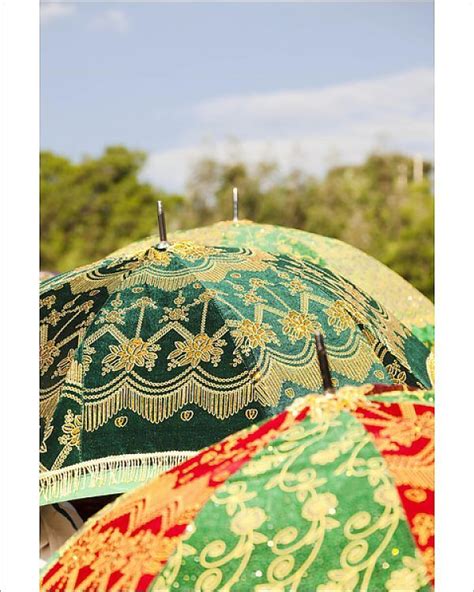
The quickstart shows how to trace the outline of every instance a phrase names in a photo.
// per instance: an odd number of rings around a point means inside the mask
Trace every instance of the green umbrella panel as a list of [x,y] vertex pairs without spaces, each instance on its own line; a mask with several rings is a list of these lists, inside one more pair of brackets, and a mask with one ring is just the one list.
[[279,412],[296,397],[321,388],[321,377],[315,351],[314,336],[317,331],[324,335],[335,386],[373,382],[424,387],[431,385],[426,367],[429,350],[378,303],[347,280],[313,262],[241,248],[210,247],[182,241],[164,251],[151,247],[132,256],[107,259],[41,283],[41,478],[42,503],[122,491],[178,463],[200,449],[252,423]]
[[[361,250],[339,240],[299,230],[242,220],[236,223],[228,221],[214,224],[208,227],[176,232],[171,237],[177,240],[190,240],[203,244],[257,248],[268,252],[288,255],[294,258],[307,258],[342,275],[370,294],[402,322],[413,330],[417,337],[430,347],[434,341],[434,307],[431,301],[398,274]],[[113,255],[122,254],[130,255],[157,242],[155,235],[117,250]]]

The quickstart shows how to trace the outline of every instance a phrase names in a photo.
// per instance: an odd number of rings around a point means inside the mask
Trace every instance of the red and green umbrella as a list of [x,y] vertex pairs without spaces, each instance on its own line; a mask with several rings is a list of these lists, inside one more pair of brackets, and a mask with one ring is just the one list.
[[162,591],[167,590],[307,590],[324,591],[386,590],[390,592],[428,590],[433,577],[434,512],[433,439],[434,412],[433,393],[397,387],[369,386],[341,388],[334,396],[307,395],[273,418],[231,436],[117,500],[86,523],[83,531],[68,542],[41,573],[42,592]]

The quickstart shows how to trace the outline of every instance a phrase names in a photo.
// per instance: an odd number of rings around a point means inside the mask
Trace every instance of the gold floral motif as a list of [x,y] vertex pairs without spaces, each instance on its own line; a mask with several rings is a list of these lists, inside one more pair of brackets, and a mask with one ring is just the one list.
[[310,337],[320,326],[314,314],[303,313],[295,310],[290,310],[280,322],[283,326],[283,331],[289,338],[292,343],[293,343],[301,339]]
[[165,323],[169,321],[181,321],[185,322],[189,321],[188,312],[192,305],[185,305],[186,300],[182,293],[181,289],[177,296],[174,300],[175,307],[171,307],[165,306],[163,308],[164,313],[159,322]]
[[413,521],[413,526],[412,531],[416,536],[423,547],[428,543],[429,538],[434,535],[434,516],[430,514],[423,513],[419,513],[414,516]]
[[50,308],[55,304],[56,300],[56,296],[54,295],[50,295],[42,299],[40,299],[40,307],[44,306],[48,309],[52,309]]
[[74,358],[75,351],[74,349],[70,349],[67,354],[66,357],[61,360],[57,366],[53,376],[65,376],[67,373]]
[[107,323],[125,325],[124,318],[125,314],[125,310],[112,309],[104,312],[100,315],[98,319],[98,323]]
[[266,343],[279,343],[277,336],[268,323],[262,323],[253,321],[249,319],[245,319],[238,323],[236,328],[231,333],[235,339],[237,348],[240,348],[243,353],[249,354],[251,349],[259,347],[264,347]]
[[62,427],[63,435],[58,438],[59,443],[70,448],[75,447],[79,448],[80,444],[80,439],[82,427],[82,415],[79,414],[75,415],[69,408],[64,418],[64,423]]
[[415,592],[428,583],[425,567],[423,563],[419,558],[403,557],[402,561],[404,565],[402,569],[393,571],[390,575],[390,577],[385,586],[389,592],[397,592],[406,591]]
[[62,317],[63,315],[59,312],[56,310],[54,308],[46,318],[45,320],[48,324],[52,326],[56,326],[59,321]]
[[427,494],[425,490],[420,488],[409,488],[411,489],[407,489],[404,493],[405,497],[410,501],[414,503],[421,503],[425,501],[427,497]]
[[43,344],[40,345],[40,367],[41,375],[45,374],[54,362],[54,359],[60,355],[60,350],[58,346],[52,340],[48,340]]
[[337,300],[328,307],[326,311],[328,318],[328,324],[334,328],[335,332],[339,335],[346,329],[354,329],[355,325],[354,319],[349,312],[346,303],[341,300]]
[[[434,415],[430,411],[414,416],[402,417],[395,421],[389,422],[380,432],[380,436],[389,442],[398,444],[404,447],[409,447],[419,438],[425,436],[431,436],[434,428]],[[397,450],[397,446],[391,448]]]
[[172,251],[177,254],[184,259],[191,261],[195,261],[199,259],[204,259],[217,252],[213,248],[191,242],[181,242],[173,245],[172,247]]
[[265,512],[260,508],[253,507],[255,508],[246,508],[237,513],[233,518],[230,524],[230,529],[236,534],[240,536],[248,536],[253,530],[258,530],[267,519]]
[[103,369],[103,374],[113,371],[118,371],[123,369],[128,372],[132,371],[135,366],[144,367],[151,371],[155,364],[157,357],[156,351],[158,351],[162,348],[157,344],[148,343],[139,338],[133,338],[120,345],[109,345],[110,353],[102,359]]
[[299,278],[294,278],[288,283],[288,287],[291,294],[294,295],[298,293],[303,292],[308,289],[307,285],[302,282]]
[[308,498],[304,504],[301,511],[301,516],[310,522],[322,521],[326,517],[326,525],[328,529],[339,526],[339,522],[332,518],[327,517],[331,512],[334,513],[338,503],[337,497],[333,493],[328,492],[324,493],[320,493]]
[[225,340],[213,338],[203,333],[201,333],[183,342],[175,342],[175,349],[169,354],[168,359],[171,360],[168,365],[168,369],[180,366],[190,365],[195,368],[202,362],[211,362],[213,366],[217,366],[223,353],[222,346],[226,344]]

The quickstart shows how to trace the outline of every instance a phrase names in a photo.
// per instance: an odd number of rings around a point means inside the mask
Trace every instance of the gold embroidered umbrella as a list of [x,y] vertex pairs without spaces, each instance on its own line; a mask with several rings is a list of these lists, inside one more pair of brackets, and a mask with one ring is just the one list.
[[313,262],[236,247],[210,247],[186,241],[170,245],[164,241],[129,256],[109,258],[41,283],[41,490],[43,503],[121,491],[189,457],[193,452],[253,422],[278,412],[295,397],[322,388],[313,335],[323,333],[336,386],[369,382],[398,383],[424,387],[430,384],[426,369],[427,349],[395,318],[380,305],[341,276]]
[[[352,246],[339,240],[299,230],[264,224],[257,224],[247,220],[220,222],[207,227],[173,233],[172,240],[191,240],[200,244],[234,246],[260,249],[271,253],[286,254],[294,258],[307,258],[342,275],[372,296],[408,327],[413,328],[422,341],[429,342],[433,341],[434,309],[432,302],[398,274],[372,257]],[[131,255],[157,242],[156,235],[131,244],[113,253],[112,255]]]

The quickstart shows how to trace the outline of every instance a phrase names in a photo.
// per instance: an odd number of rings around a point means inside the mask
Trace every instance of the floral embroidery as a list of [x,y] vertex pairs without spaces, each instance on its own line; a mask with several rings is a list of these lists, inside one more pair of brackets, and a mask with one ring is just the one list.
[[395,443],[405,447],[411,446],[413,442],[420,438],[423,434],[432,433],[434,426],[434,415],[428,412],[413,417],[402,417],[396,421],[390,423],[380,431],[380,436],[387,439],[388,442],[392,443],[391,450],[397,450],[398,446],[392,444]]
[[60,355],[60,349],[51,339],[45,343],[40,345],[40,367],[41,375],[45,374],[53,363],[55,358]]
[[283,326],[283,331],[289,338],[292,343],[300,339],[310,337],[315,332],[316,328],[319,328],[319,323],[317,323],[315,315],[313,314],[302,313],[294,310],[292,310],[280,321]]
[[265,521],[267,517],[264,511],[260,508],[245,508],[236,514],[231,521],[230,528],[235,534],[242,536],[248,535],[253,531],[258,529]]
[[54,309],[53,309],[46,319],[46,320],[52,327],[56,326],[59,321],[62,317],[61,313]]
[[[303,506],[301,513],[302,517],[311,522],[319,521],[325,518],[329,513],[334,511],[338,504],[338,501],[335,495],[331,493],[321,493],[309,498],[308,499]],[[326,522],[326,528],[334,528],[339,526],[339,522],[329,517]]]
[[107,323],[125,325],[124,318],[125,314],[125,310],[109,310],[101,314],[98,320],[99,323]]
[[423,513],[419,513],[414,516],[413,521],[413,526],[412,531],[417,537],[421,545],[425,546],[430,538],[433,534],[434,530],[434,516],[429,514]]
[[288,284],[289,290],[292,295],[302,292],[308,289],[306,285],[298,278],[293,278]]
[[75,415],[69,408],[64,418],[65,421],[62,427],[63,435],[58,438],[59,443],[70,448],[75,447],[79,448],[80,444],[80,438],[82,426],[82,415]]
[[53,376],[65,376],[67,373],[74,358],[75,350],[71,348],[68,352],[66,357],[61,360],[57,366]]
[[268,323],[261,323],[253,321],[249,319],[243,319],[232,332],[232,336],[236,339],[236,346],[242,350],[246,355],[251,351],[249,350],[259,347],[264,347],[266,343],[279,343],[278,338]]
[[403,557],[403,563],[405,567],[399,570],[396,570],[391,573],[390,578],[386,583],[386,587],[389,592],[397,592],[406,591],[415,592],[427,583],[426,573],[424,564],[418,559],[410,557]]
[[40,300],[40,306],[44,306],[48,309],[49,309],[55,304],[56,300],[56,296],[54,295],[50,295]]
[[190,261],[197,261],[195,260],[206,258],[210,255],[216,252],[215,249],[194,243],[190,242],[183,242],[175,244],[172,248],[173,252],[178,254],[181,257]]
[[201,361],[206,362],[211,362],[213,366],[217,366],[223,353],[222,346],[226,344],[225,340],[212,338],[205,334],[201,333],[184,342],[175,342],[175,350],[169,354],[168,359],[172,361],[168,364],[168,370],[180,366],[190,365],[197,368]]
[[123,344],[109,346],[110,353],[103,358],[103,374],[113,371],[117,371],[124,369],[128,372],[132,371],[135,366],[146,367],[150,372],[154,366],[158,355],[154,352],[161,350],[160,345],[147,343],[140,338],[133,338]]
[[347,305],[341,300],[338,300],[325,310],[328,316],[328,324],[334,328],[335,332],[339,335],[346,329],[353,329],[355,326],[354,320],[347,309]]
[[178,321],[189,321],[188,312],[190,308],[190,305],[184,305],[186,301],[185,297],[183,295],[182,290],[180,290],[177,297],[172,302],[177,306],[173,307],[164,306],[164,313],[159,322]]

